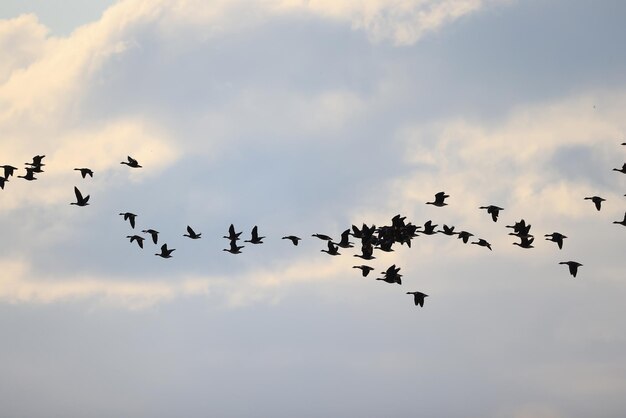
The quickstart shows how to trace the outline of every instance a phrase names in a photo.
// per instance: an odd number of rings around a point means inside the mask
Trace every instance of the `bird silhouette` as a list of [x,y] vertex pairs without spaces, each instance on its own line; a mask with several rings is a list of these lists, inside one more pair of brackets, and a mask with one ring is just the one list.
[[74,190],[74,191],[76,198],[76,202],[69,203],[71,204],[69,205],[85,206],[89,205],[88,201],[89,201],[90,196],[88,195],[84,197],[83,196],[77,187],[75,185]]
[[322,240],[329,241],[333,240],[332,239],[331,237],[327,235],[321,234],[315,233],[317,234],[312,234],[313,237],[316,237]]
[[338,247],[330,241],[327,241],[328,250],[323,249],[319,251],[321,251],[333,256],[340,255],[340,254],[338,251]]
[[443,226],[443,230],[437,231],[440,233],[442,233],[449,236],[452,236],[459,233],[454,232],[455,227],[454,226],[450,226],[450,227],[445,224]]
[[258,228],[255,224],[251,232],[251,238],[250,240],[246,240],[243,242],[248,242],[254,244],[261,244],[264,242],[262,241],[265,237],[263,236],[259,237],[258,232]]
[[296,246],[297,246],[299,241],[302,239],[298,237],[293,235],[288,235],[290,236],[286,236],[282,237],[282,239],[286,239],[291,241],[295,247]]
[[238,240],[242,232],[235,232],[235,228],[233,224],[231,224],[229,228],[229,235],[227,236],[223,236],[223,238],[230,239],[228,240],[234,241]]
[[626,214],[625,212],[624,219],[620,221],[613,221],[614,224],[619,224],[625,226],[626,226]]
[[557,232],[553,232],[552,234],[547,234],[543,236],[547,237],[546,240],[551,241],[557,243],[559,249],[562,249],[563,243],[563,239],[567,238],[566,236],[562,234]]
[[450,196],[446,194],[442,191],[435,194],[435,200],[432,202],[426,202],[426,204],[430,204],[438,207],[442,207],[448,204],[443,201]]
[[130,224],[131,228],[135,229],[135,219],[137,215],[129,212],[125,212],[123,213],[119,213],[119,215],[123,216],[123,217],[125,221],[128,220]]
[[3,168],[4,170],[4,176],[3,176],[8,182],[9,177],[14,175],[14,171],[17,170],[17,167],[14,167],[10,165],[0,165],[0,168]]
[[519,236],[519,237],[521,241],[518,243],[513,243],[513,245],[516,245],[522,248],[528,249],[533,248],[532,244],[534,240],[534,237],[526,235],[522,235],[524,236]]
[[568,266],[570,274],[574,277],[576,277],[578,270],[579,267],[583,266],[583,265],[577,262],[573,261],[569,261],[565,262],[559,262],[559,264],[563,264]]
[[149,229],[145,230],[142,230],[143,233],[147,233],[151,235],[152,240],[154,244],[157,244],[158,240],[158,236],[159,232],[153,229]]
[[370,272],[370,271],[374,270],[374,268],[366,265],[361,265],[357,266],[353,266],[353,268],[356,268],[361,270],[362,271],[362,275],[363,277],[367,277]]
[[201,238],[201,233],[196,233],[188,224],[187,229],[187,234],[182,235],[191,239],[197,239]]
[[92,178],[93,178],[93,172],[91,169],[87,168],[74,168],[75,171],[79,171],[83,179],[88,175]]
[[126,236],[126,238],[129,238],[131,243],[134,241],[136,241],[139,247],[143,249],[143,244],[144,238],[138,235],[134,235],[130,236]]
[[400,268],[396,267],[396,265],[394,264],[385,271],[381,273],[385,275],[381,278],[376,278],[376,280],[381,280],[391,284],[396,283],[400,285],[402,284],[401,278],[402,276],[399,272]]
[[471,244],[475,244],[481,246],[486,247],[490,250],[492,250],[491,245],[490,243],[483,239],[479,239],[479,240],[475,242],[471,242]]
[[371,260],[376,258],[372,255],[373,253],[373,245],[370,243],[364,243],[361,248],[361,250],[362,254],[355,254],[354,257],[363,258],[361,259],[367,260]]
[[122,164],[123,164],[128,166],[132,168],[142,168],[141,164],[140,166],[138,162],[138,161],[130,156],[127,156],[127,161],[123,161],[119,163]]
[[243,246],[237,246],[237,244],[235,240],[231,240],[230,243],[230,248],[228,249],[223,249],[223,251],[226,251],[232,254],[239,254],[241,253],[241,249],[245,247]]
[[0,177],[0,189],[4,189],[5,183],[7,181],[6,178],[2,177]]
[[416,292],[418,291],[414,292],[406,292],[406,294],[410,294],[414,295],[414,302],[416,306],[418,306],[423,307],[423,306],[425,298],[429,296],[421,292]]
[[624,163],[621,169],[615,168],[613,168],[613,171],[617,171],[622,173],[625,174],[626,174],[626,163]]
[[27,172],[25,176],[17,176],[18,178],[22,178],[29,181],[37,180],[36,176],[35,178],[34,175],[34,169],[32,168],[26,168],[26,172]]
[[475,235],[471,233],[466,231],[462,231],[458,233],[458,235],[457,239],[462,239],[463,243],[467,244],[470,237]]
[[505,210],[502,208],[494,205],[490,205],[488,206],[482,206],[478,208],[481,209],[486,209],[488,214],[492,214],[491,215],[493,222],[497,222],[498,217],[500,211]]
[[436,233],[435,229],[438,225],[439,224],[435,224],[433,225],[431,220],[429,220],[424,223],[424,230],[421,232],[427,235],[432,235]]
[[156,253],[154,254],[163,258],[172,258],[171,253],[176,250],[174,249],[169,249],[167,248],[167,244],[163,244],[161,247],[161,251],[160,253]]
[[345,248],[351,248],[354,246],[353,245],[349,240],[350,233],[350,229],[346,229],[341,235],[341,239],[339,243],[335,243],[338,247]]
[[597,210],[600,211],[602,202],[606,200],[606,199],[603,198],[598,196],[594,196],[590,197],[585,197],[584,200],[590,200],[594,203]]

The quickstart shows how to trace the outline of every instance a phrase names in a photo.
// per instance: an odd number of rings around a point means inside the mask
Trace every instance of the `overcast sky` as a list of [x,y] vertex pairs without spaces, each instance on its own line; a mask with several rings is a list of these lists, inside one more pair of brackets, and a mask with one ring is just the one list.
[[[612,223],[625,218],[626,175],[613,171],[626,161],[626,75],[626,3],[619,0],[263,0],[148,0],[47,2],[21,0],[0,3],[0,163],[23,168],[36,155],[46,155],[44,171],[32,182],[12,177],[0,192],[0,406],[6,417],[251,417],[608,417],[623,417],[626,410],[626,295],[625,270],[626,228]],[[398,213],[419,226],[428,220],[466,230],[491,243],[493,251],[443,235],[422,236],[388,254],[376,250],[370,277],[361,277],[355,249],[342,249],[336,258],[320,252],[327,245],[310,234],[338,235],[353,224],[385,225]],[[266,238],[264,245],[247,244],[238,256],[223,251],[230,223],[247,239],[254,224]],[[169,260],[154,256],[160,249],[146,239],[143,251],[125,237],[153,227],[175,252]],[[536,248],[520,249],[506,227],[523,218],[532,225]],[[402,286],[375,280],[392,263],[401,268]],[[74,186],[91,196],[88,207],[74,207]],[[443,209],[426,204],[439,190],[451,195]],[[496,224],[480,206],[492,204],[505,208]],[[562,250],[543,236],[556,230],[567,236]],[[575,279],[560,262],[571,260],[583,263]],[[429,294],[422,308],[415,306],[408,290]],[[118,214],[128,211],[138,214],[135,231]],[[203,235],[198,241],[182,237],[188,224]],[[141,170],[119,164],[129,154],[139,160]],[[606,199],[600,212],[585,197],[596,195]],[[82,179],[74,167],[91,167],[95,177]],[[292,234],[304,238],[297,248],[280,237]]]

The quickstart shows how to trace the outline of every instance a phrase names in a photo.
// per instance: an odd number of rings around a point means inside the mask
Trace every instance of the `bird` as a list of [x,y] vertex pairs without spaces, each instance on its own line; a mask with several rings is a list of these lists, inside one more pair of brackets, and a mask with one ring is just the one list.
[[300,242],[301,238],[293,235],[288,235],[290,236],[286,236],[282,237],[282,239],[286,239],[291,241],[295,247],[296,245],[297,247],[299,240]]
[[262,239],[266,238],[263,236],[259,237],[258,232],[258,228],[255,224],[251,232],[251,239],[249,240],[244,240],[244,242],[248,242],[254,244],[261,244],[263,243]]
[[38,155],[34,157],[33,158],[33,162],[31,163],[26,163],[24,164],[29,165],[35,167],[40,167],[46,165],[42,163],[43,158],[45,158],[45,155]]
[[315,233],[317,234],[312,234],[313,237],[316,237],[322,240],[329,241],[333,240],[332,239],[330,236],[322,234],[319,234]]
[[134,235],[130,236],[126,236],[126,238],[129,238],[131,243],[134,241],[136,241],[139,247],[143,249],[143,244],[144,238],[138,235]]
[[620,224],[621,225],[626,226],[626,214],[625,212],[624,219],[621,221],[613,221],[612,223],[616,224]]
[[400,268],[393,264],[392,266],[388,267],[386,271],[380,273],[384,274],[385,275],[381,278],[376,278],[376,280],[381,280],[391,284],[396,283],[401,285],[402,283],[401,279],[402,275],[400,274],[399,273]]
[[535,248],[532,246],[533,240],[534,242],[534,237],[526,235],[522,235],[524,236],[519,236],[519,237],[521,241],[518,243],[513,243],[513,245],[517,245],[522,248],[528,249],[531,248]]
[[613,171],[617,171],[622,173],[625,174],[626,174],[626,163],[624,163],[621,169],[613,168]]
[[123,213],[119,213],[119,215],[123,216],[123,217],[125,221],[128,220],[132,228],[134,229],[135,225],[135,219],[137,215],[129,212],[125,212]]
[[245,247],[243,246],[237,246],[236,242],[235,240],[231,240],[229,249],[223,249],[223,251],[226,251],[231,253],[232,254],[237,254],[241,253],[241,249]]
[[17,167],[14,167],[10,165],[1,165],[0,168],[3,168],[4,170],[4,176],[3,176],[8,182],[9,177],[13,175],[15,170],[17,170]]
[[553,232],[552,234],[546,234],[543,236],[547,237],[546,240],[554,242],[558,244],[559,249],[562,249],[563,243],[563,239],[567,238],[566,236],[562,234],[557,232]]
[[559,262],[559,264],[569,265],[568,266],[570,274],[574,277],[576,277],[578,270],[579,267],[583,266],[582,264],[574,261],[569,261],[565,262]]
[[353,268],[356,268],[361,270],[362,271],[362,275],[363,277],[367,277],[370,271],[374,270],[374,268],[366,265],[360,265],[358,266],[353,266]]
[[492,250],[491,245],[491,244],[487,242],[487,241],[483,239],[480,239],[476,242],[471,242],[471,244],[475,244],[481,246],[486,247],[490,250]]
[[490,205],[488,206],[482,206],[478,208],[481,209],[486,209],[487,213],[491,214],[493,222],[497,222],[498,217],[501,210],[505,210],[502,208],[494,205]]
[[358,257],[363,259],[366,260],[371,260],[376,258],[372,255],[373,253],[373,245],[370,243],[364,243],[361,248],[361,250],[362,254],[355,254],[354,257]]
[[187,232],[189,233],[182,235],[191,239],[197,239],[201,238],[201,233],[196,233],[188,224],[187,228]]
[[446,194],[442,191],[435,194],[435,200],[432,202],[426,202],[426,204],[430,204],[438,207],[442,207],[448,204],[443,201],[450,196]]
[[171,253],[176,250],[174,249],[169,249],[167,248],[167,244],[163,244],[161,247],[161,253],[156,253],[154,254],[163,258],[172,258]]
[[132,156],[127,156],[127,160],[129,161],[124,161],[120,162],[120,164],[124,164],[132,168],[142,168],[141,164],[140,166],[138,162],[138,161],[131,157]]
[[450,227],[445,224],[443,226],[443,230],[437,231],[440,233],[451,236],[457,234],[459,233],[454,232],[455,227],[454,226],[450,226]]
[[85,206],[90,204],[88,202],[90,197],[88,194],[85,198],[76,186],[75,185],[74,190],[76,198],[76,202],[71,202],[70,205]]
[[593,196],[591,197],[585,197],[584,200],[590,200],[594,203],[597,210],[600,211],[601,209],[601,203],[607,199],[597,196]]
[[153,229],[149,229],[145,230],[142,230],[143,233],[147,233],[151,235],[152,240],[154,244],[157,244],[158,240],[158,236],[159,232]]
[[428,221],[424,223],[424,229],[422,232],[427,235],[432,235],[436,233],[435,229],[438,225],[439,224],[435,224],[433,225],[431,220],[428,220]]
[[470,237],[475,235],[471,233],[466,231],[462,231],[458,233],[458,235],[457,239],[462,239],[463,241],[463,243],[467,244]]
[[330,241],[327,241],[328,250],[323,249],[319,251],[321,251],[333,256],[340,255],[340,254],[338,251],[338,247]]
[[341,235],[341,239],[339,243],[335,243],[338,247],[345,248],[353,248],[353,245],[350,241],[349,243],[350,229],[346,229]]
[[238,240],[242,232],[235,232],[235,228],[233,224],[231,224],[229,228],[229,235],[227,236],[223,236],[223,238],[230,239],[228,240],[234,241]]
[[0,189],[4,189],[5,182],[7,181],[6,178],[2,177],[0,177]]
[[83,179],[88,175],[92,178],[93,178],[93,172],[91,169],[87,168],[74,168],[75,171],[79,171]]
[[414,292],[406,292],[406,294],[410,294],[414,295],[414,302],[416,306],[424,307],[423,306],[425,297],[427,297],[429,296],[421,292],[416,292],[418,291]]
[[32,168],[26,168],[27,174],[24,176],[17,176],[18,178],[22,178],[29,181],[37,180],[36,176],[35,178],[34,175],[34,169]]

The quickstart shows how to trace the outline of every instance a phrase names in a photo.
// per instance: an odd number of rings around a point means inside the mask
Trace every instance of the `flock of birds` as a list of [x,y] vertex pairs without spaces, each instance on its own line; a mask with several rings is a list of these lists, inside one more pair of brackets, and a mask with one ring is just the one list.
[[[449,236],[456,236],[465,244],[469,243],[492,250],[491,244],[483,238],[477,238],[474,242],[469,239],[475,235],[465,230],[456,232],[454,226],[443,225],[441,230],[436,230],[438,225],[429,220],[421,226],[406,222],[406,217],[398,214],[391,219],[391,224],[377,227],[373,225],[369,226],[364,223],[360,228],[354,225],[342,232],[340,240],[336,241],[327,235],[316,233],[311,236],[326,242],[326,248],[319,250],[331,256],[341,255],[340,249],[354,248],[355,244],[350,239],[360,240],[360,253],[353,256],[366,261],[375,260],[374,251],[393,252],[393,245],[404,245],[411,247],[412,240],[421,235],[433,235],[439,233]],[[525,249],[533,248],[534,236],[530,234],[531,226],[522,219],[511,225],[505,225],[513,231],[508,234],[517,237],[519,241],[512,244]],[[43,173],[45,155],[36,155],[31,162],[25,164],[26,174],[15,176],[28,181],[38,180],[35,174]],[[222,250],[233,254],[240,254],[244,246],[238,245],[242,232],[237,232],[232,223],[228,230],[228,235],[222,236],[229,241],[228,247]],[[381,272],[382,276],[375,279],[392,284],[402,284],[400,268],[394,264]],[[0,179],[0,189],[4,189],[5,185],[19,168],[9,165],[0,165],[4,172]],[[543,235],[545,239],[556,243],[560,251],[563,247],[564,239],[569,238],[558,231]],[[76,201],[69,204],[81,207],[89,205],[90,195],[85,196],[75,185],[74,190]],[[503,208],[495,205],[479,206],[490,215],[493,222],[497,222]],[[451,196],[442,191],[435,194],[433,201],[425,203],[438,207],[449,205],[444,201]],[[250,239],[242,241],[254,245],[263,244],[264,236],[259,236],[258,226],[253,226]],[[582,263],[570,260],[558,262],[567,266],[571,275],[575,278]],[[163,243],[155,255],[164,258],[171,258],[175,248],[168,248],[167,243]],[[427,294],[417,291],[405,292],[413,296],[415,305],[422,307]],[[137,214],[129,212],[119,213],[134,231]],[[152,229],[143,229],[142,233],[150,236],[154,246],[159,244],[159,231]],[[145,237],[137,234],[125,236],[143,250]],[[193,240],[200,239],[202,234],[196,232],[189,224],[183,236]],[[136,159],[128,156],[126,160],[119,163],[135,169],[142,168]],[[605,198],[598,196],[590,196],[583,199],[593,201],[596,209],[600,211]],[[367,277],[374,268],[366,264],[352,266],[360,270],[363,277]],[[94,173],[90,168],[74,168],[84,180],[87,176],[93,178]],[[294,235],[281,237],[296,246],[303,239]],[[626,175],[626,162],[622,167],[612,169]],[[612,223],[626,226],[626,212],[623,220]]]

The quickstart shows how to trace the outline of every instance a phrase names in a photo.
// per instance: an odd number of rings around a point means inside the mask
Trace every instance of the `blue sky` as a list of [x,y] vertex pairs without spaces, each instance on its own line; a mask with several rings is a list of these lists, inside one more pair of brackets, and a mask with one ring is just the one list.
[[[5,240],[0,260],[0,371],[0,401],[7,416],[343,416],[622,417],[626,390],[623,257],[626,229],[613,223],[626,212],[626,176],[611,170],[625,163],[626,56],[620,50],[626,6],[620,2],[476,0],[213,1],[72,2],[52,8],[49,2],[3,2],[0,11],[0,163],[21,167],[35,155],[45,154],[45,170],[34,183],[12,178],[0,193],[0,226]],[[390,254],[376,253],[373,276],[395,263],[404,275],[402,287],[359,276],[352,249],[335,258],[319,252],[326,244],[309,236],[319,232],[336,237],[352,224],[386,224],[398,212],[420,226],[427,220],[463,228],[492,243],[493,251],[441,235],[421,236]],[[170,260],[154,257],[159,248],[148,241],[142,251],[124,237],[134,233],[117,213],[137,212],[137,230],[153,227],[175,252]],[[231,222],[246,236],[255,224],[267,242],[235,256],[222,251]],[[536,249],[519,249],[504,226],[524,218],[533,228]],[[91,196],[89,207],[72,207],[74,185]],[[555,230],[568,235],[562,251],[542,237]],[[496,224],[478,207],[491,204],[505,208]],[[451,195],[445,208],[426,205],[442,189]],[[428,293],[424,308],[415,307],[407,290]],[[558,262],[569,260],[583,263],[576,279]],[[607,198],[600,213],[583,197],[595,195]],[[130,154],[144,166],[138,171],[119,164]],[[73,167],[92,167],[95,178],[82,180]],[[187,224],[203,234],[199,241],[183,238]],[[279,238],[290,233],[304,238],[298,248]]]

